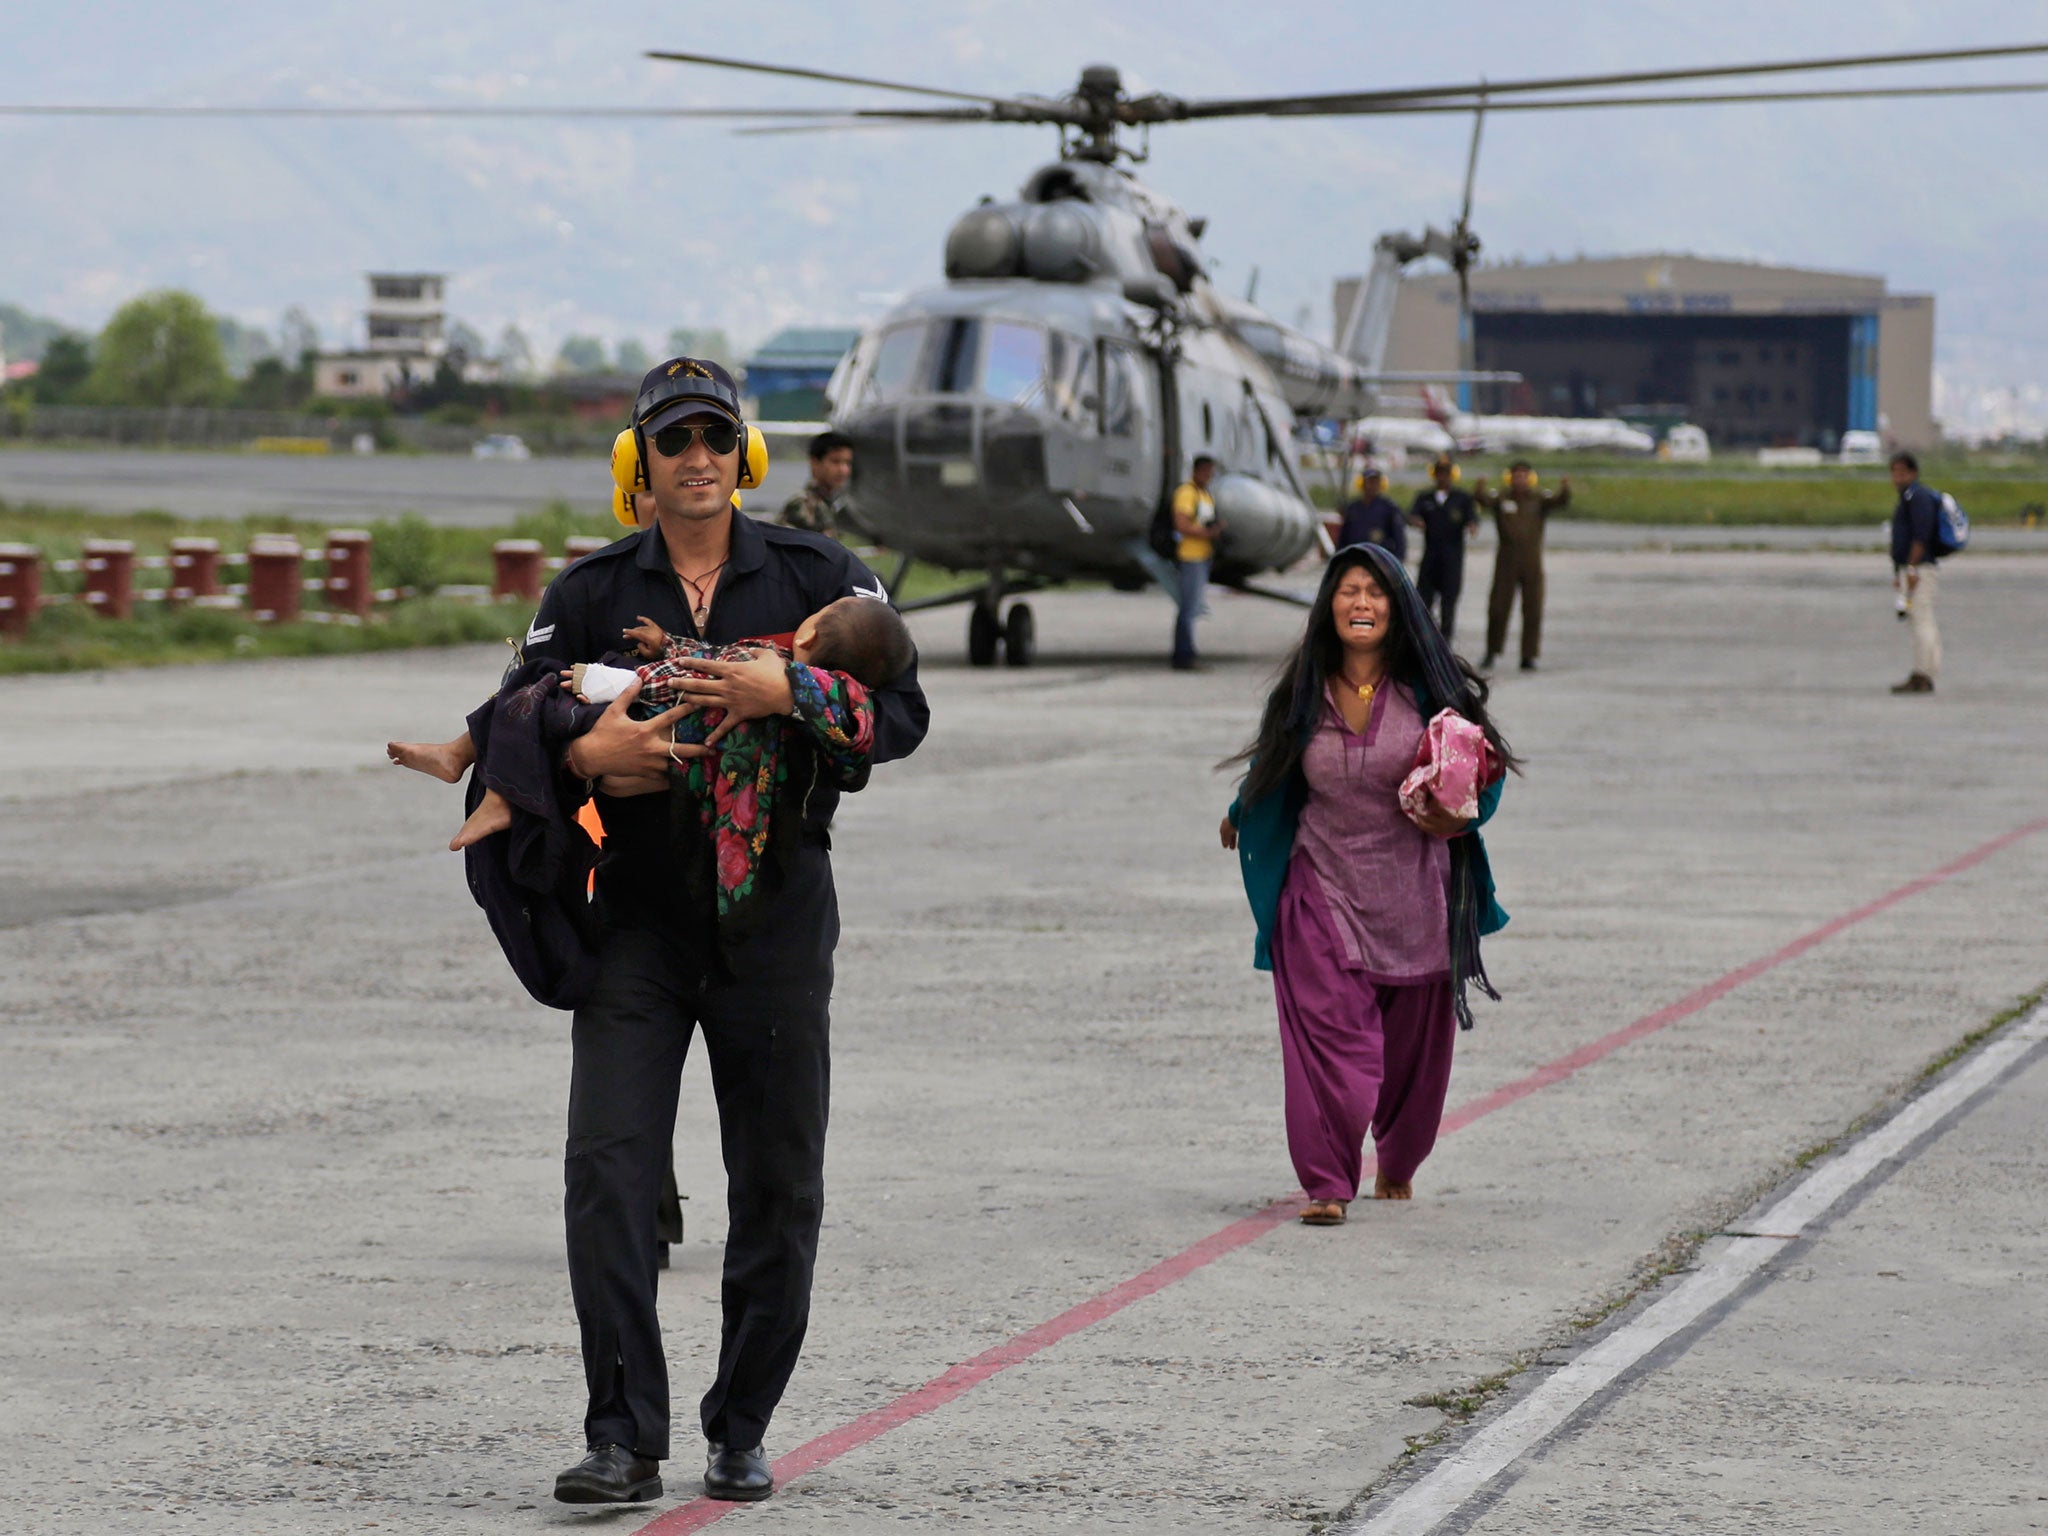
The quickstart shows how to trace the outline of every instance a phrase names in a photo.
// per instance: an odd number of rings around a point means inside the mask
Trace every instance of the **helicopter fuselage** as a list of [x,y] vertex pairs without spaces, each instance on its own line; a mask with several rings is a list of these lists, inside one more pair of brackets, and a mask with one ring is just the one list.
[[1293,465],[1291,435],[1295,412],[1344,396],[1353,381],[1331,376],[1330,353],[1246,305],[1222,300],[1203,277],[1194,248],[1201,227],[1121,169],[1068,161],[1040,169],[1014,204],[985,203],[961,219],[947,243],[948,282],[908,297],[863,335],[832,384],[833,424],[854,440],[859,517],[888,546],[953,570],[1016,571],[1047,581],[1087,575],[1129,583],[1147,578],[1147,531],[1198,453],[1218,460],[1217,505],[1229,529],[1218,573],[1226,578],[1290,565],[1316,541],[1316,516]]

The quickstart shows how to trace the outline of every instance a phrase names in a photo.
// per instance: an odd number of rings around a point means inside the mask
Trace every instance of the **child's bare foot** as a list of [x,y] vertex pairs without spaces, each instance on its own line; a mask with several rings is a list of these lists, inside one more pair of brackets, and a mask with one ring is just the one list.
[[470,814],[448,845],[451,851],[459,851],[493,834],[509,827],[512,820],[512,810],[508,801],[495,790],[487,790],[476,810]]
[[470,737],[467,733],[449,742],[438,744],[393,742],[387,743],[387,755],[393,763],[427,773],[447,783],[456,783],[475,761],[475,749]]
[[1394,1182],[1381,1175],[1376,1174],[1373,1198],[1377,1200],[1412,1200],[1412,1182]]

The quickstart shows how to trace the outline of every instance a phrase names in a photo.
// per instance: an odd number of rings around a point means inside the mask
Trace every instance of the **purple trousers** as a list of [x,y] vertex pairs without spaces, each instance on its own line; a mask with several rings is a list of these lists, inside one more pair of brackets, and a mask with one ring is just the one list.
[[1378,1171],[1390,1182],[1408,1183],[1434,1145],[1446,1100],[1456,1029],[1449,978],[1413,985],[1382,985],[1346,965],[1342,943],[1312,873],[1298,864],[1288,875],[1271,949],[1284,1065],[1285,1115],[1290,1154],[1303,1190],[1310,1199],[1349,1201],[1357,1196],[1366,1136],[1374,1139]]

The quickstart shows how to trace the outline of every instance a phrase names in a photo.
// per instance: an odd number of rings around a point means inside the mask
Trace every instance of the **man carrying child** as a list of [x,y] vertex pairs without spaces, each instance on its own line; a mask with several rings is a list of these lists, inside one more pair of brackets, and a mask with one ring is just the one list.
[[[557,1497],[570,1502],[632,1502],[660,1495],[659,1462],[670,1455],[668,1381],[656,1309],[656,1204],[673,1134],[681,1069],[692,1032],[702,1028],[719,1110],[730,1219],[723,1278],[723,1332],[716,1377],[700,1408],[707,1449],[706,1491],[716,1498],[757,1499],[773,1492],[762,1437],[804,1342],[820,1221],[829,1071],[828,1012],[839,923],[828,852],[839,779],[822,773],[805,801],[777,806],[777,815],[798,819],[761,919],[726,932],[682,879],[678,839],[701,835],[695,816],[671,815],[671,779],[719,747],[679,743],[674,715],[633,718],[634,683],[567,749],[566,770],[592,783],[607,835],[596,879],[599,979],[574,1016],[565,1200],[569,1263],[590,1396],[584,1431],[591,1454],[557,1479]],[[747,446],[736,386],[718,365],[680,357],[655,367],[644,379],[633,417],[657,517],[646,531],[579,560],[549,587],[526,639],[527,654],[586,664],[623,649],[622,635],[650,620],[668,637],[729,645],[744,639],[792,639],[808,618],[849,595],[883,601],[881,583],[846,549],[821,535],[758,523],[734,511]],[[803,728],[789,660],[765,648],[746,660],[697,659],[672,684],[685,710],[719,711],[734,724],[792,715],[789,732]],[[923,738],[929,716],[914,664],[873,693],[869,764],[907,756]]]

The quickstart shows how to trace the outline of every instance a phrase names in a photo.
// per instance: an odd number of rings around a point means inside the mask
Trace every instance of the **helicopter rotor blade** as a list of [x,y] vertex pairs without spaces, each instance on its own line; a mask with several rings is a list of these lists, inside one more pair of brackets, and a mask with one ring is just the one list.
[[1371,113],[1408,104],[1463,101],[1466,110],[1482,90],[1490,97],[1756,75],[2029,56],[2048,54],[2048,42],[1987,47],[1828,57],[1764,63],[1549,77],[1507,82],[1485,82],[1324,94],[1190,101],[1157,98],[1161,111],[1181,120],[1242,116],[1347,115]]
[[771,64],[712,55],[663,50],[648,50],[644,57],[657,60],[760,73],[781,77],[810,79],[918,95],[972,102],[987,106],[1017,104],[1014,99],[971,92],[884,80],[798,66]]
[[[217,105],[56,103],[22,104],[0,103],[0,117],[146,117],[279,118],[597,119],[845,119],[862,112],[857,108],[703,107],[592,105],[472,105],[408,104],[351,106],[303,104],[271,104]],[[961,109],[977,119],[984,115],[972,109]]]
[[1474,117],[1463,188],[1462,202],[1458,222],[1460,232],[1468,231],[1484,120],[1487,107],[1487,98],[1482,92]]
[[[1489,102],[1489,111],[1525,113],[1577,109],[1820,102],[1829,101],[1919,99],[2048,93],[2048,81],[1939,86],[1907,86],[1825,89],[1806,91],[1698,93],[1568,97],[1552,100]],[[1469,104],[1432,102],[1382,107],[1360,115],[1412,116],[1460,114],[1473,110]]]
[[733,128],[730,132],[735,136],[779,136],[830,133],[849,130],[870,130],[912,127],[931,127],[1005,121],[989,114],[967,109],[957,113],[875,113],[856,116],[843,114],[830,121],[792,123]]

